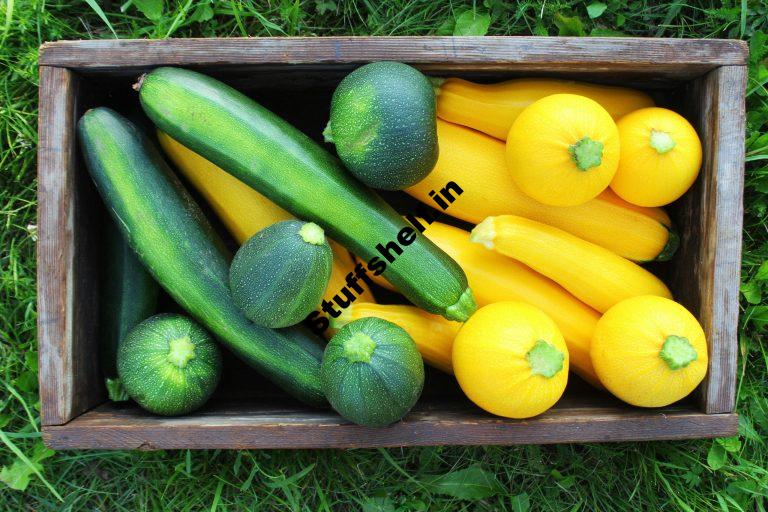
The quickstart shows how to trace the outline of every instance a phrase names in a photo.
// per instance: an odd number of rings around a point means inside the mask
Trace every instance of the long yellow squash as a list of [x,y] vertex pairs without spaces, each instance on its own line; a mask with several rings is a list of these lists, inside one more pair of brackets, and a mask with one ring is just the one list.
[[634,261],[666,260],[672,256],[678,245],[678,239],[660,219],[669,220],[663,210],[630,206],[610,191],[580,206],[560,207],[543,205],[524,194],[515,184],[507,167],[504,142],[462,126],[438,120],[437,129],[440,150],[436,166],[424,180],[404,191],[425,204],[435,205],[430,192],[437,193],[450,182],[457,184],[463,191],[460,195],[452,194],[456,197],[445,212],[452,216],[476,224],[487,217],[508,214],[521,216],[557,227]]
[[564,93],[585,96],[595,101],[605,108],[615,120],[630,112],[642,108],[654,106],[653,100],[646,93],[632,89],[556,79],[542,79],[532,78],[516,79],[493,84],[479,84],[456,78],[448,78],[442,82],[437,90],[437,115],[444,120],[463,125],[505,141],[512,124],[523,109],[537,100],[550,95]]
[[[523,301],[535,306],[547,313],[557,324],[567,342],[573,371],[596,387],[602,388],[593,370],[589,352],[593,331],[600,317],[599,313],[577,299],[558,284],[518,262],[470,241],[470,234],[465,230],[437,222],[427,225],[424,235],[453,258],[464,269],[476,300],[479,307],[496,302],[509,301]],[[391,288],[387,281],[374,276],[375,283]]]
[[603,313],[621,300],[640,295],[651,295],[672,298],[670,291],[660,279],[642,267],[608,250],[551,226],[517,216],[506,215],[487,218],[471,231],[471,241],[482,245],[499,253],[517,260],[558,283],[576,297],[598,311]]
[[[199,155],[182,145],[166,134],[158,131],[158,138],[162,148],[185,178],[198,190],[240,245],[257,232],[273,223],[288,219],[295,218],[291,214],[273,203],[261,194]],[[332,300],[334,295],[339,293],[346,283],[345,277],[350,272],[354,272],[355,261],[348,251],[333,241],[329,240],[334,256],[331,276],[324,296],[324,300]],[[368,302],[376,302],[374,297],[363,281],[357,281],[364,290],[356,300]]]
[[447,373],[453,373],[451,359],[453,341],[462,324],[458,322],[448,320],[441,316],[429,313],[414,306],[394,304],[381,305],[373,303],[354,302],[348,308],[344,309],[339,317],[331,320],[331,327],[327,332],[331,335],[346,324],[358,319],[368,317],[375,317],[390,321],[403,328],[411,337],[414,341],[425,362]]

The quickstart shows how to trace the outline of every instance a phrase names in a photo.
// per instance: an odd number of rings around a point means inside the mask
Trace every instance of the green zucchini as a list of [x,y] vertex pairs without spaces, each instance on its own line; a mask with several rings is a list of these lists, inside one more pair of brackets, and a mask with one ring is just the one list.
[[389,321],[374,317],[366,317],[354,321],[341,328],[328,344],[323,358],[321,374],[324,390],[331,405],[342,417],[358,424],[369,426],[385,426],[401,419],[414,406],[421,394],[424,382],[424,363],[415,343],[404,329]]
[[222,368],[222,359],[219,348],[206,330],[185,316],[174,314],[160,314],[145,320],[129,331],[119,349],[117,363],[120,377],[129,396],[143,408],[156,414],[171,416],[186,414],[199,408],[206,402],[215,390],[220,379]]
[[102,230],[103,265],[100,283],[99,318],[98,334],[100,366],[106,382],[109,398],[114,401],[126,400],[127,397],[118,378],[117,367],[117,354],[119,345],[128,331],[139,323],[152,315],[156,311],[159,288],[157,284],[138,259],[115,224],[111,219],[107,219]]
[[421,72],[403,63],[383,61],[367,64],[355,70],[343,79],[333,94],[330,119],[324,133],[325,141],[334,143],[339,157],[354,176],[370,187],[388,190],[402,190],[424,179],[434,167],[438,156],[435,95],[431,83]]
[[233,259],[230,270],[230,286],[235,303],[251,321],[259,325],[274,328],[286,327],[300,323],[320,304],[330,278],[333,254],[322,229],[314,223],[305,223],[298,220],[287,220],[272,224],[256,233],[241,246]]
[[130,245],[159,284],[188,312],[236,355],[292,395],[310,404],[319,405],[325,402],[319,378],[320,363],[317,358],[275,331],[254,325],[236,307],[229,292],[228,279],[230,256],[197,205],[144,134],[124,117],[107,108],[98,108],[87,111],[78,123],[78,135],[88,169],[102,197]]
[[420,233],[411,228],[399,214],[379,197],[349,175],[337,160],[308,137],[281,118],[234,89],[210,77],[184,69],[163,67],[156,69],[142,78],[137,86],[144,111],[160,130],[260,192],[297,217],[320,225],[329,236],[368,262],[368,269],[377,275],[381,274],[411,301],[426,310],[453,320],[464,321],[475,311],[476,307],[464,273],[457,263]]

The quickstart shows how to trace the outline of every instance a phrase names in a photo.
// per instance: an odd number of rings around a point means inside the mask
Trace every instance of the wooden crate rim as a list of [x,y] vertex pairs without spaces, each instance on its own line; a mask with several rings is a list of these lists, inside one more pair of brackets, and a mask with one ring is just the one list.
[[[43,436],[47,444],[61,448],[145,448],[174,447],[243,448],[385,446],[432,444],[497,444],[675,439],[732,435],[737,431],[737,415],[733,413],[736,382],[736,326],[740,261],[744,147],[744,99],[747,47],[741,40],[679,40],[646,38],[436,37],[332,37],[328,38],[264,38],[64,41],[44,44],[40,50],[40,142],[38,150],[40,236],[38,242],[38,325]],[[710,340],[720,340],[711,350],[710,378],[702,385],[702,407],[670,414],[664,410],[624,418],[606,415],[592,431],[586,425],[594,416],[582,423],[563,411],[553,411],[550,417],[521,422],[475,421],[439,422],[447,437],[440,441],[428,436],[429,421],[409,421],[376,432],[352,425],[330,425],[324,442],[310,439],[312,423],[285,424],[247,420],[245,425],[203,425],[194,429],[173,421],[174,428],[136,429],[125,415],[116,416],[105,425],[94,422],[104,409],[102,391],[92,388],[95,368],[83,354],[83,310],[76,310],[76,295],[81,277],[77,270],[76,226],[77,162],[74,128],[80,93],[90,79],[164,65],[202,67],[226,72],[240,66],[260,69],[295,65],[317,71],[347,67],[382,59],[406,61],[425,69],[516,71],[537,71],[640,74],[678,81],[695,79],[694,92],[703,99],[697,119],[712,140],[705,152],[706,182],[701,184],[715,215],[701,217],[697,232],[703,236],[694,249],[707,252],[700,269],[709,277],[694,282],[705,301]],[[556,437],[555,419],[564,418],[565,436]]]
[[114,40],[77,40],[46,42],[39,49],[39,65],[98,71],[127,66],[188,65],[311,64],[346,64],[376,60],[399,60],[417,64],[441,64],[449,54],[454,64],[519,65],[594,65],[605,64],[672,69],[677,66],[712,68],[723,65],[746,65],[749,48],[745,41],[724,39],[604,38],[519,36],[446,37],[438,36],[334,36],[327,37],[198,38],[153,40],[134,39]]

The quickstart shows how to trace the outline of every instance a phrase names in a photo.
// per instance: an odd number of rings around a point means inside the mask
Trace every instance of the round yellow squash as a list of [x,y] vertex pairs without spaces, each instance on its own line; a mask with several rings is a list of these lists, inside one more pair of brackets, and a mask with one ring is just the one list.
[[704,378],[708,365],[707,345],[704,332],[696,318],[681,305],[669,299],[655,296],[637,296],[618,303],[606,312],[597,324],[591,346],[591,356],[594,368],[603,385],[618,398],[632,405],[643,407],[659,407],[668,405],[685,397],[693,391]]
[[528,106],[517,118],[510,129],[506,145],[507,163],[513,179],[522,191],[540,203],[556,206],[576,206],[594,198],[607,188],[614,176],[619,162],[619,137],[616,125],[608,112],[596,102],[583,96],[568,94],[555,94],[541,99]]
[[624,116],[617,122],[621,147],[621,154],[617,171],[610,186],[625,201],[641,206],[652,207],[665,205],[674,201],[684,194],[694,182],[699,172],[702,159],[702,148],[700,140],[693,126],[682,116],[670,110],[656,107],[651,107],[638,110]]
[[506,301],[490,304],[480,309],[463,325],[454,341],[452,359],[455,375],[463,391],[476,405],[493,414],[511,418],[526,418],[535,416],[547,410],[559,400],[567,384],[569,364],[568,351],[562,335],[553,321],[539,309],[524,302]]

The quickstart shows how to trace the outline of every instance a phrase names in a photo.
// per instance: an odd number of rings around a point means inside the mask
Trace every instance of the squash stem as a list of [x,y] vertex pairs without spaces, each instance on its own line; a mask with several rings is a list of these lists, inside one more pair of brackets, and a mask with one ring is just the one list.
[[108,398],[112,401],[116,402],[125,401],[129,400],[129,397],[122,382],[121,378],[106,378],[105,383],[108,393]]
[[299,233],[300,236],[304,242],[314,245],[321,245],[325,242],[324,232],[322,228],[316,224],[311,222],[307,222],[300,228]]
[[698,355],[695,349],[687,338],[675,335],[671,335],[666,338],[659,355],[667,364],[671,370],[675,370],[684,368],[697,359]]
[[565,357],[563,353],[551,344],[541,338],[526,355],[526,359],[530,366],[533,375],[540,375],[546,378],[551,378],[562,370]]
[[339,330],[353,320],[352,315],[349,308],[341,309],[341,313],[338,317],[334,318],[333,317],[329,318],[329,328],[335,331]]
[[357,332],[343,342],[343,348],[344,356],[351,362],[360,362],[369,363],[377,344],[369,335],[361,332]]
[[462,294],[456,303],[448,307],[445,312],[444,317],[450,320],[464,322],[476,311],[477,305],[474,299],[471,289],[467,288]]
[[333,133],[331,125],[331,121],[329,120],[325,128],[322,133],[325,142],[328,143],[334,144],[335,142],[334,143]]
[[494,224],[495,218],[491,216],[486,218],[473,228],[470,234],[470,241],[485,246],[487,249],[494,250],[494,240],[496,236]]
[[667,242],[660,252],[654,260],[655,261],[667,261],[671,259],[676,252],[679,247],[680,243],[680,238],[676,231],[670,227],[666,226],[665,227],[668,231],[668,238]]
[[195,346],[190,340],[189,336],[183,336],[183,337],[170,340],[169,345],[169,352],[167,358],[167,360],[176,366],[181,369],[185,368],[189,361],[195,357]]
[[668,132],[652,129],[650,137],[650,146],[660,154],[664,154],[672,150],[677,144]]
[[601,164],[603,151],[604,146],[602,142],[592,140],[589,136],[584,137],[569,147],[570,154],[578,169],[582,171],[586,171],[592,168],[597,167]]
[[441,92],[441,88],[446,79],[445,78],[435,77],[427,77],[432,87],[435,94],[435,96],[439,96],[440,92]]

